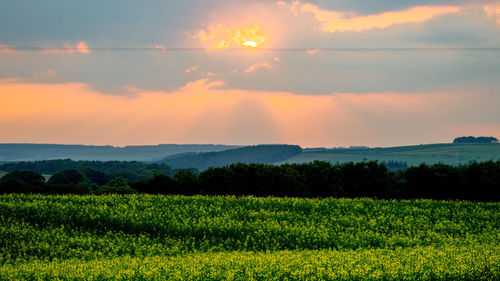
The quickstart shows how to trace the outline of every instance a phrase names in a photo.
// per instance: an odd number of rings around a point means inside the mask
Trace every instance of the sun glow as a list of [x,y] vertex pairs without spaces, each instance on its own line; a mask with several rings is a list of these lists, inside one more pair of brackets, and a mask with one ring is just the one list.
[[211,26],[208,31],[202,30],[198,31],[195,37],[199,39],[203,42],[207,42],[211,45],[210,49],[225,49],[233,47],[255,48],[260,47],[266,43],[268,39],[267,36],[262,33],[260,26],[257,25],[249,27],[230,29],[222,25]]
[[258,46],[258,44],[254,41],[247,41],[243,43],[243,46],[248,47],[254,48]]

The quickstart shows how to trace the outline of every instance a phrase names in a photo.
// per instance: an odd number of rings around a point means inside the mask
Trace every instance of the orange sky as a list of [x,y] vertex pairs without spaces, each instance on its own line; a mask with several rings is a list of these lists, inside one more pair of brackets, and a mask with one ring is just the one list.
[[125,145],[131,144],[182,143],[226,143],[230,144],[291,143],[307,146],[316,146],[328,144],[332,146],[365,144],[368,139],[378,145],[416,143],[423,141],[419,136],[423,133],[437,141],[450,141],[440,138],[444,130],[453,137],[465,129],[481,135],[491,135],[499,132],[500,124],[475,124],[480,120],[470,120],[465,125],[463,121],[470,118],[463,112],[476,113],[488,104],[500,104],[499,97],[478,93],[451,93],[447,92],[406,94],[400,93],[380,93],[364,94],[334,93],[329,95],[313,96],[274,92],[261,92],[217,89],[223,82],[211,82],[207,80],[199,80],[173,92],[141,92],[129,97],[103,94],[93,90],[87,85],[79,83],[51,84],[24,83],[20,81],[0,81],[0,142],[76,143]]

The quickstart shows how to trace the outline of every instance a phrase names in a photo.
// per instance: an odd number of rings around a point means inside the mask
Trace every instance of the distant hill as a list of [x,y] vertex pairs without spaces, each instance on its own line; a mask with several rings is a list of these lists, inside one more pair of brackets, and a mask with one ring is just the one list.
[[240,162],[243,163],[256,163],[269,164],[284,161],[289,158],[303,153],[300,146],[290,145],[259,145],[257,146],[250,146],[217,152],[199,153],[186,153],[169,156],[159,162],[178,169],[187,168],[195,168],[202,170],[212,167],[218,167]]
[[392,163],[395,169],[408,166],[414,166],[423,163],[432,164],[440,162],[454,165],[465,164],[474,161],[500,160],[500,144],[496,143],[478,144],[453,144],[449,143],[380,148],[357,147],[326,149],[328,148],[316,148],[302,149],[298,146],[286,145],[233,146],[219,145],[179,145],[171,144],[151,146],[130,146],[126,147],[100,146],[66,145],[36,144],[0,144],[0,163],[5,162],[33,161],[61,159],[105,161],[128,161],[157,162],[167,164],[174,169],[185,168],[196,168],[202,170],[212,166],[223,166],[238,162],[247,163],[281,164],[286,163],[303,163],[317,160],[335,163],[356,162],[367,160],[377,160],[381,162]]
[[104,146],[68,145],[46,144],[0,144],[0,162],[25,161],[31,161],[61,159],[84,160],[113,161],[157,161],[167,156],[181,153],[192,152],[196,153],[203,152],[221,151],[240,147],[241,146],[219,145],[214,145],[210,144],[204,145],[187,145],[167,144],[148,146],[128,146],[124,147]]
[[440,162],[453,165],[466,164],[473,161],[477,161],[500,160],[500,144],[495,143],[489,144],[434,144],[381,148],[351,149],[328,149],[304,151],[304,152],[279,163],[301,163],[310,162],[315,160],[328,161],[333,163],[356,162],[367,160],[376,160],[386,162],[392,161],[401,162],[405,162],[410,166],[414,166],[423,163],[432,164]]

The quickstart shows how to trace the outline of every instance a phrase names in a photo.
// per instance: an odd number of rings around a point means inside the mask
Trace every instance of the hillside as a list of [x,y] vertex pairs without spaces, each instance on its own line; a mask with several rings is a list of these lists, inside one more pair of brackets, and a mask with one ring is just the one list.
[[418,165],[422,163],[432,164],[440,162],[454,165],[465,164],[471,161],[477,161],[500,160],[500,144],[430,144],[426,145],[404,146],[399,147],[379,148],[353,149],[330,149],[307,151],[279,163],[301,163],[310,162],[316,160],[344,163],[345,162],[357,162],[365,160],[396,161],[407,162],[408,166]]
[[269,164],[283,161],[301,153],[302,149],[298,146],[290,145],[259,145],[257,146],[250,146],[217,152],[199,153],[188,153],[169,156],[159,162],[170,166],[173,168],[195,168],[202,170],[212,167],[224,166],[236,163],[254,163]]
[[154,161],[159,160],[166,156],[176,154],[190,152],[202,152],[221,151],[223,150],[236,148],[239,146],[221,145],[214,145],[210,144],[204,145],[189,145],[167,144],[147,146],[128,146],[124,147],[104,146],[70,145],[44,144],[0,144],[0,162],[49,160],[58,159],[87,160],[110,161]]
[[286,145],[264,145],[243,147],[239,146],[219,145],[180,145],[170,144],[151,146],[129,146],[125,147],[70,145],[40,144],[0,144],[0,162],[29,161],[60,159],[110,161],[132,161],[159,162],[169,165],[173,168],[184,168],[193,167],[202,170],[212,166],[222,166],[238,162],[247,163],[279,164],[288,163],[303,163],[318,160],[336,163],[357,162],[365,160],[394,161],[405,163],[409,166],[418,165],[422,163],[432,164],[440,162],[453,165],[464,164],[474,161],[500,160],[500,144],[451,144],[434,144],[379,148],[358,147],[351,149],[302,149],[298,146]]

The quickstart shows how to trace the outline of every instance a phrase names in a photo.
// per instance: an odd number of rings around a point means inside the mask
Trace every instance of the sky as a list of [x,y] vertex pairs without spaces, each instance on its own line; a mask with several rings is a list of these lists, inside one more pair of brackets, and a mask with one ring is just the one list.
[[249,145],[275,143],[297,144],[304,147],[387,146],[450,142],[457,136],[500,136],[500,0],[428,0],[410,1],[388,0],[315,0],[294,1],[258,0],[143,0],[2,0],[0,4],[0,143],[46,143],[104,145],[148,145],[168,143],[190,144],[203,143]]

